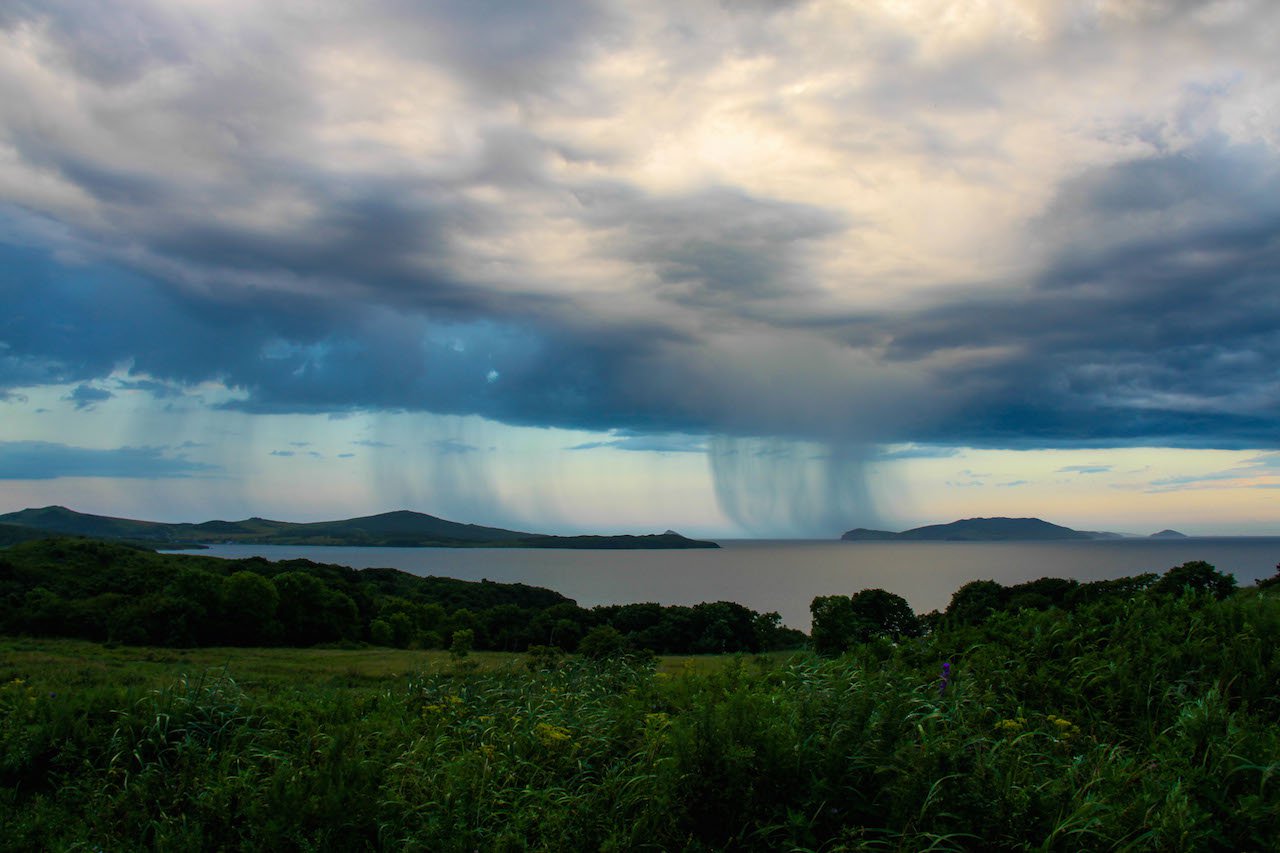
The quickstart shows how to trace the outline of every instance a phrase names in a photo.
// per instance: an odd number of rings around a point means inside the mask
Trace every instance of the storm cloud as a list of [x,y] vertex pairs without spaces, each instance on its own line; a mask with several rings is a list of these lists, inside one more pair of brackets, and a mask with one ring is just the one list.
[[[226,387],[220,407],[253,414],[413,411],[481,416],[508,424],[619,431],[608,447],[659,448],[667,435],[692,436],[675,449],[709,448],[725,506],[744,519],[762,514],[742,497],[785,479],[795,505],[835,507],[822,525],[850,515],[873,444],[1033,448],[1095,446],[1274,447],[1280,439],[1280,125],[1277,57],[1261,35],[1280,15],[1272,4],[1146,3],[1123,12],[1063,3],[1009,3],[1003,17],[957,4],[688,4],[380,2],[357,15],[336,2],[299,17],[272,5],[247,10],[117,0],[91,8],[52,1],[8,4],[0,20],[0,393],[70,384],[73,405],[86,410],[122,389],[171,396],[205,382]],[[756,450],[775,437],[828,447],[827,481],[777,465]],[[463,445],[437,446],[443,454],[465,458]]]

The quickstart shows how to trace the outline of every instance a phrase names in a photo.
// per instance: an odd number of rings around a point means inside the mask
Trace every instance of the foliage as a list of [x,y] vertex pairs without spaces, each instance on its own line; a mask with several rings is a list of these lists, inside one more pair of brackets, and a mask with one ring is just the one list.
[[815,598],[811,604],[812,626],[811,636],[815,650],[823,654],[838,653],[878,638],[896,639],[919,635],[922,629],[920,622],[905,599],[882,589],[874,588],[860,591],[852,596],[823,596]]
[[[1164,574],[1085,584],[1048,578],[1007,588],[989,581],[963,587],[930,631],[919,636],[895,598],[880,590],[816,600],[814,612],[847,650],[838,656],[720,657],[717,666],[670,675],[650,658],[596,652],[671,640],[702,648],[757,643],[777,621],[725,602],[678,609],[645,604],[585,611],[562,599],[538,610],[521,602],[554,594],[487,583],[453,588],[454,601],[421,597],[414,580],[311,564],[178,558],[83,542],[26,544],[0,554],[0,612],[32,634],[70,624],[100,639],[146,636],[169,642],[206,641],[213,630],[245,631],[226,609],[232,579],[265,632],[373,632],[394,643],[403,629],[452,637],[457,652],[227,649],[205,653],[25,639],[0,642],[0,849],[474,850],[653,849],[732,850],[1277,850],[1280,833],[1280,595],[1270,586],[1234,591],[1211,565],[1191,562]],[[575,657],[545,643],[524,657],[460,653],[482,640],[515,645],[517,615],[528,612],[537,628],[574,636]],[[330,616],[330,629],[310,623],[299,602]],[[158,663],[181,674],[155,683]]]
[[[864,644],[839,657],[721,658],[715,670],[668,675],[626,658],[594,660],[537,649],[537,662],[458,669],[442,653],[307,651],[259,651],[228,652],[226,667],[205,672],[191,653],[56,646],[64,641],[2,641],[0,665],[0,848],[416,850],[606,849],[798,850],[1276,850],[1280,819],[1280,595],[1244,589],[1224,598],[1188,590],[1176,596],[1142,592],[1063,607],[999,611],[979,625],[943,625],[927,636]],[[155,659],[198,669],[154,688]],[[937,690],[942,661],[951,662],[948,689]],[[396,663],[377,667],[374,654]]]
[[1237,585],[1232,576],[1217,571],[1214,566],[1204,561],[1192,561],[1168,570],[1152,587],[1153,592],[1160,594],[1177,595],[1185,591],[1206,592],[1220,599],[1230,595]]
[[625,637],[616,629],[609,625],[602,625],[591,629],[579,644],[579,652],[585,657],[596,660],[623,656],[629,649],[629,645]]
[[456,631],[471,630],[476,650],[522,651],[537,644],[573,651],[593,628],[611,624],[636,648],[665,653],[756,652],[802,646],[804,634],[781,626],[777,613],[761,614],[727,601],[672,608],[646,604],[584,609],[557,592],[532,586],[417,576],[390,569],[354,569],[297,559],[273,563],[260,558],[225,560],[189,554],[158,554],[142,548],[85,539],[44,539],[0,550],[0,633],[74,637],[119,643],[171,646],[372,643],[399,648],[443,648]]

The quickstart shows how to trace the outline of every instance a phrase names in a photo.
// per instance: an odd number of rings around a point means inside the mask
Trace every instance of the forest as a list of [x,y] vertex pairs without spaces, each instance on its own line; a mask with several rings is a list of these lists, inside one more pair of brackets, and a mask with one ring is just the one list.
[[760,614],[733,602],[710,602],[687,607],[642,603],[586,609],[552,590],[525,585],[418,576],[392,569],[356,569],[301,560],[273,562],[260,558],[229,560],[185,554],[162,554],[125,544],[85,539],[57,538],[24,542],[0,551],[0,633],[74,637],[102,642],[171,647],[346,644],[366,642],[400,648],[445,648],[464,630],[475,650],[524,651],[534,645],[573,651],[591,634],[593,644],[616,645],[619,632],[631,648],[662,654],[756,652],[801,647],[805,634],[782,626],[777,613]]

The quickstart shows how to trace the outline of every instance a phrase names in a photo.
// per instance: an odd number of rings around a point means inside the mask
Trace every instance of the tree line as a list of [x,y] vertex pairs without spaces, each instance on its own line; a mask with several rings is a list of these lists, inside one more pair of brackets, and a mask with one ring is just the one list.
[[272,562],[259,557],[231,560],[184,554],[164,554],[116,543],[83,539],[43,539],[0,550],[0,633],[75,637],[102,642],[182,647],[216,645],[256,646],[370,643],[403,648],[449,648],[456,635],[469,637],[472,649],[520,652],[541,645],[574,653],[588,637],[587,649],[612,648],[660,653],[760,652],[804,645],[803,633],[782,626],[777,613],[758,613],[733,602],[714,602],[685,607],[647,603],[586,608],[552,590],[518,583],[472,582],[440,577],[420,577],[392,569],[355,569],[303,560]]
[[[1235,589],[1235,579],[1203,561],[1189,562],[1165,572],[1086,583],[1051,577],[1008,586],[977,579],[957,589],[945,611],[917,615],[902,597],[878,588],[814,598],[811,636],[782,625],[777,612],[760,613],[727,600],[680,607],[643,603],[585,608],[553,590],[518,583],[472,582],[440,577],[421,577],[393,569],[357,569],[302,560],[272,562],[259,557],[231,560],[185,554],[163,554],[124,544],[84,539],[40,539],[0,549],[0,633],[71,637],[132,645],[188,646],[304,646],[365,643],[400,648],[458,648],[519,652],[539,647],[598,655],[632,651],[671,654],[755,653],[810,645],[822,654],[837,654],[877,640],[897,641],[948,628],[980,624],[995,614],[1055,608],[1070,611],[1092,603],[1144,595],[1177,595],[1188,589],[1222,599]],[[1280,584],[1279,574],[1259,586]]]
[[[1140,595],[1175,596],[1188,592],[1224,599],[1236,589],[1236,579],[1204,561],[1190,561],[1160,574],[1154,573],[1083,583],[1072,579],[1046,578],[1005,586],[993,580],[973,580],[956,591],[945,611],[916,615],[904,598],[881,589],[866,589],[849,596],[835,595],[816,597],[811,604],[812,627],[811,638],[814,649],[823,654],[837,654],[880,639],[893,641],[920,636],[944,628],[950,629],[981,624],[996,614],[1049,609],[1072,611],[1092,603],[1126,600]],[[1280,564],[1275,577],[1257,582],[1260,588],[1280,585]]]

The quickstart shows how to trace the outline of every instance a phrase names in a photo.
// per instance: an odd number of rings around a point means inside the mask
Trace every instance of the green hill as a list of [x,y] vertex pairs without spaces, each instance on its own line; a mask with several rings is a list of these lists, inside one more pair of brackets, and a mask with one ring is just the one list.
[[841,538],[846,541],[1027,541],[1082,540],[1117,538],[1116,534],[1080,531],[1054,524],[1035,518],[1014,518],[996,517],[964,519],[946,524],[932,525],[916,528],[899,533],[859,528],[844,533]]
[[[638,549],[716,548],[716,543],[689,539],[673,532],[643,536],[556,536],[460,523],[417,512],[403,510],[344,520],[303,523],[286,522],[254,517],[240,521],[213,520],[201,523],[165,523],[83,514],[58,505],[0,515],[0,524],[53,535],[77,535],[174,548],[193,547],[209,543],[422,547],[496,547]],[[16,533],[11,541],[21,541],[22,536]]]

